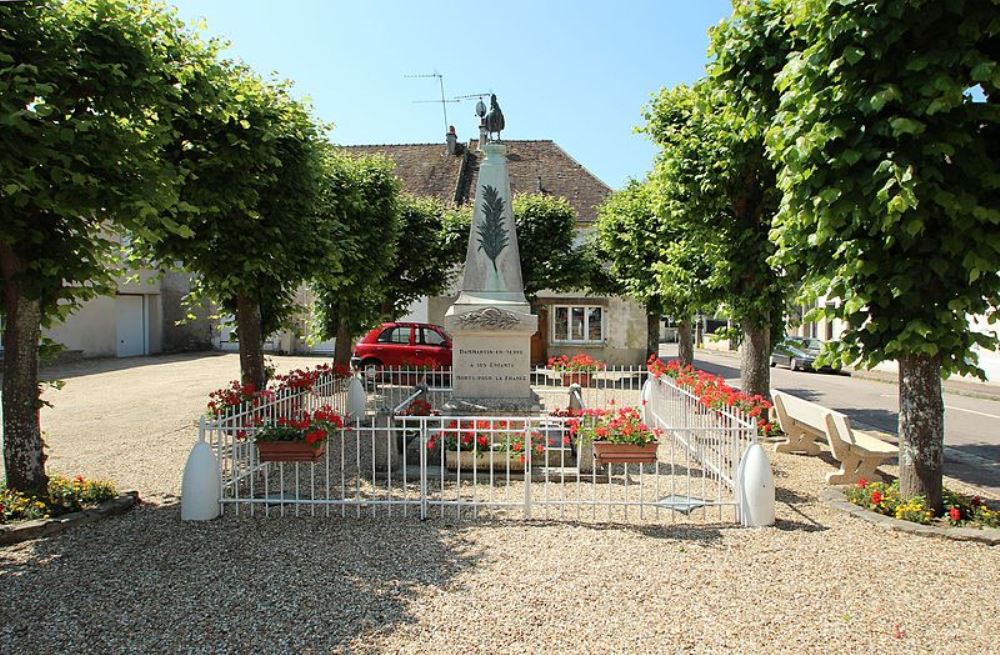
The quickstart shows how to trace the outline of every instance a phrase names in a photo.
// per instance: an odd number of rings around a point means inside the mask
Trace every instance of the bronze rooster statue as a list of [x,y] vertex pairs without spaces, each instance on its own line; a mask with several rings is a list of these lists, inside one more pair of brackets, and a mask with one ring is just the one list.
[[[500,133],[505,127],[505,122],[503,114],[499,105],[495,94],[491,94],[490,108],[485,117],[485,122],[486,128],[490,136],[490,140],[500,141]],[[496,133],[496,139],[493,139],[493,133]]]

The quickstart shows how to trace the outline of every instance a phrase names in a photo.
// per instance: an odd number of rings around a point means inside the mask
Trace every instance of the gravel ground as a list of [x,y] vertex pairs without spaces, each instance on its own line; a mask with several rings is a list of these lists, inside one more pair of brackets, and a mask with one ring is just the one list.
[[[816,496],[830,463],[821,458],[771,454],[778,488],[778,525],[753,531],[724,525],[612,525],[570,521],[524,522],[316,518],[227,518],[202,525],[183,525],[171,497],[179,491],[181,467],[195,436],[192,420],[202,410],[206,393],[236,375],[236,356],[162,358],[83,364],[56,372],[67,377],[66,389],[50,394],[57,407],[43,411],[53,470],[116,479],[122,488],[134,487],[153,502],[132,513],[50,538],[0,549],[0,653],[101,652],[556,652],[575,651],[795,653],[1000,653],[1000,549],[973,543],[950,542],[887,531],[819,505]],[[280,369],[317,360],[276,357]]]

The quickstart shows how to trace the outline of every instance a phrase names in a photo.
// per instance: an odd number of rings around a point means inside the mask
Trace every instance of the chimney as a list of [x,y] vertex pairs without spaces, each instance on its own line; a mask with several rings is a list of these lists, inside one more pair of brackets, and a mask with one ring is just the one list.
[[454,126],[450,126],[446,135],[447,152],[450,156],[456,154],[457,146],[457,136],[456,131]]
[[479,150],[482,151],[488,140],[488,134],[486,126],[485,118],[482,118],[479,129]]

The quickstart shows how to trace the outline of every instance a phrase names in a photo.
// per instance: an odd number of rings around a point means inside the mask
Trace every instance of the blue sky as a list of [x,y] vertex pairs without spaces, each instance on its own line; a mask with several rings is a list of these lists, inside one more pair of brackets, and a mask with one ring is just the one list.
[[[517,1],[499,2],[423,2],[288,0],[169,0],[186,20],[205,18],[208,33],[231,41],[230,55],[241,58],[265,76],[273,71],[294,81],[296,95],[311,97],[318,118],[336,124],[330,139],[341,144],[443,142],[445,127],[440,104],[416,104],[411,101],[436,99],[441,95],[435,79],[406,79],[404,75],[438,72],[444,75],[446,98],[492,90],[497,94],[509,128],[502,135],[510,139],[552,139],[612,187],[619,188],[628,177],[641,177],[649,169],[656,149],[642,136],[632,132],[641,121],[641,108],[658,88],[698,79],[706,64],[707,29],[731,13],[729,0],[614,2]],[[473,100],[447,104],[448,119],[463,140],[479,135]]]

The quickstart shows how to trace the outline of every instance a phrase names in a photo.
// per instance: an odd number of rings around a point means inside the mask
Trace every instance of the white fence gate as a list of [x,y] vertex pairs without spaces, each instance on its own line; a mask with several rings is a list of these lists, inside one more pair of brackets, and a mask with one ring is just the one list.
[[[252,440],[255,423],[283,415],[298,406],[311,410],[324,404],[344,412],[347,384],[333,377],[321,379],[311,393],[282,398],[201,423],[201,437],[215,447],[223,480],[222,507],[249,515],[369,516],[468,519],[487,517],[522,519],[561,519],[610,522],[740,522],[734,472],[744,451],[756,438],[755,422],[737,411],[715,411],[702,407],[695,396],[666,378],[650,380],[643,412],[647,423],[664,431],[655,464],[596,465],[590,445],[574,439],[571,416],[543,414],[528,416],[401,416],[397,412],[416,396],[437,400],[447,397],[450,380],[439,370],[433,379],[421,380],[418,371],[395,371],[367,380],[370,405],[397,410],[356,417],[329,437],[324,454],[315,462],[263,462]],[[603,372],[581,390],[581,398],[589,408],[610,403],[638,405],[648,374],[644,368]],[[537,384],[539,380],[558,380],[547,370],[533,372],[534,387],[541,397],[553,400],[549,407],[568,405],[569,391],[560,384]],[[471,438],[471,450],[453,450],[455,441]]]

